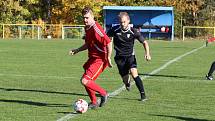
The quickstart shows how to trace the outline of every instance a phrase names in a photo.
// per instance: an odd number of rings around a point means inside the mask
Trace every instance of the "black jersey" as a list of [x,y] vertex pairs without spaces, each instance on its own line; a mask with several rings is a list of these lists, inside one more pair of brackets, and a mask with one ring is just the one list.
[[116,56],[129,56],[134,55],[134,49],[133,51],[134,43],[135,40],[136,38],[139,42],[143,43],[144,41],[144,39],[140,32],[135,29],[136,28],[131,27],[130,26],[128,30],[125,30],[127,31],[121,29],[120,25],[119,25],[112,27],[107,33],[107,34],[109,37],[113,37],[114,48],[116,52]]

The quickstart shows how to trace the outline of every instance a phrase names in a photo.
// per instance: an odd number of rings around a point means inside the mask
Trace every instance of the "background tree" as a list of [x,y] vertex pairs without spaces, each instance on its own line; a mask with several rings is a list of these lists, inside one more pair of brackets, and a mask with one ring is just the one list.
[[102,18],[102,7],[105,5],[111,5],[113,4],[109,2],[104,0],[62,0],[62,2],[60,3],[54,4],[54,6],[52,8],[52,15],[51,20],[52,18],[52,23],[56,23],[71,24],[82,24],[82,17],[81,13],[82,9],[86,6],[89,6],[93,8],[95,16],[95,18],[101,22]]
[[[176,36],[180,36],[182,33],[182,26],[186,25],[199,26],[215,26],[215,0],[0,0],[0,11],[1,9],[0,18],[1,16],[0,23],[30,23],[33,21],[37,21],[40,19],[46,23],[55,24],[82,24],[82,20],[81,11],[84,6],[90,6],[93,8],[95,15],[95,19],[102,23],[103,23],[103,12],[102,7],[106,5],[123,6],[174,6],[175,28],[175,32]],[[198,32],[192,31],[193,36],[199,34]],[[202,32],[205,33],[207,32]]]
[[25,17],[30,15],[30,12],[22,6],[20,5],[19,1],[13,0],[0,0],[0,12],[1,10],[0,17],[1,17],[0,22],[3,23],[25,23],[28,21],[25,21]]
[[215,0],[205,0],[204,4],[205,2],[204,6],[203,4],[201,11],[200,9],[200,15],[198,15],[202,18],[203,18],[204,21],[203,22],[202,21],[203,25],[208,26],[215,26]]

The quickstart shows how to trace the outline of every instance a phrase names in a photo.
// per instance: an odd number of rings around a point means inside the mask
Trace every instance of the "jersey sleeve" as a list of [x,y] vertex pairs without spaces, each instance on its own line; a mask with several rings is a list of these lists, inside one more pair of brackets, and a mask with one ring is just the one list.
[[114,30],[112,26],[107,32],[107,36],[112,37],[114,36]]
[[112,41],[110,39],[106,34],[101,26],[97,24],[94,28],[95,34],[96,39],[102,44],[105,46],[107,45]]
[[142,32],[137,31],[139,30],[134,29],[134,34],[136,39],[141,43],[143,43],[145,40],[141,33]]

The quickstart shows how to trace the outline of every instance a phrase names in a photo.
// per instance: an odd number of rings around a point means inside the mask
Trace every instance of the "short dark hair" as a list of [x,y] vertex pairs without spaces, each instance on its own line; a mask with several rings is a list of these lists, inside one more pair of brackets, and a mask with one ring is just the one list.
[[91,8],[88,6],[84,7],[84,9],[82,11],[82,15],[84,15],[90,12],[90,14],[94,15],[93,14],[93,12],[92,8]]

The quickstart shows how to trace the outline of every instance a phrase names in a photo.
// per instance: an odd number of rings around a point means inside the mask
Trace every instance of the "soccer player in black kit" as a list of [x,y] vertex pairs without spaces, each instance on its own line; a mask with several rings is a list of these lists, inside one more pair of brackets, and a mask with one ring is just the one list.
[[144,56],[147,61],[151,60],[150,52],[149,51],[149,47],[148,43],[144,39],[140,32],[138,31],[134,28],[130,26],[129,27],[130,19],[130,18],[127,12],[120,12],[118,16],[120,25],[115,26],[110,29],[107,33],[107,34],[109,37],[113,37],[114,48],[116,52],[114,59],[117,65],[119,73],[121,76],[127,90],[129,91],[130,89],[130,80],[129,71],[131,74],[132,78],[133,78],[138,89],[140,93],[141,99],[140,97],[140,101],[145,101],[146,99],[146,97],[143,84],[141,79],[138,74],[137,67],[137,65],[134,50],[134,43],[136,38],[140,43],[142,43],[145,50],[145,56]]
[[213,73],[215,70],[215,60],[211,65],[210,69],[207,75],[206,74],[206,79],[209,80],[213,80]]

